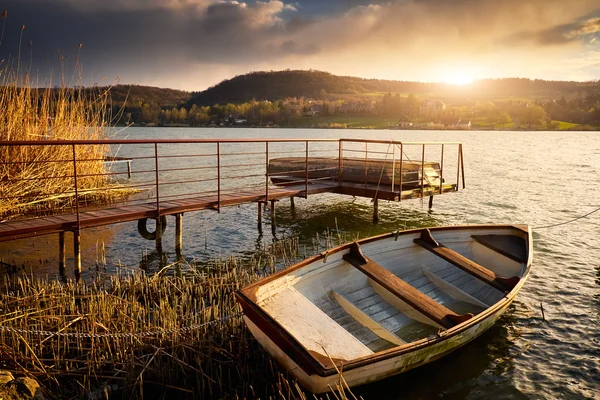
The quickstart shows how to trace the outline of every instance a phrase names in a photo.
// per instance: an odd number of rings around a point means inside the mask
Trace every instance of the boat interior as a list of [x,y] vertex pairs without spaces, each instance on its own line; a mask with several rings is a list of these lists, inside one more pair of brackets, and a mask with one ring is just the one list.
[[419,230],[353,244],[255,288],[256,303],[295,338],[306,349],[338,360],[350,360],[366,356],[425,338],[469,320],[499,301],[516,286],[526,272],[529,251],[526,232],[514,227],[488,227],[479,229]]

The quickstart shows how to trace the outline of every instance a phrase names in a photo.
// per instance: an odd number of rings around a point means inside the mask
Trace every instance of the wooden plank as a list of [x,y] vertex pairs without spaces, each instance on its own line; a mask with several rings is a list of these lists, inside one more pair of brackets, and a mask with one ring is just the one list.
[[414,239],[414,242],[419,245],[475,277],[480,280],[490,285],[503,292],[510,291],[519,281],[519,277],[506,278],[497,276],[494,272],[480,265],[439,243],[432,238],[430,230],[426,229],[422,231],[420,238]]
[[435,301],[398,277],[391,272],[364,256],[358,244],[356,242],[351,245],[351,249],[349,253],[343,256],[343,259],[358,269],[378,284],[427,317],[443,327],[448,329],[471,318],[472,314],[459,315]]
[[379,337],[396,345],[402,345],[407,343],[400,338],[380,325],[377,321],[373,320],[370,316],[361,310],[343,296],[332,290],[329,292],[345,311],[363,326],[368,329]]
[[515,261],[522,263],[527,261],[528,256],[526,242],[523,238],[513,235],[472,235],[471,237],[479,243]]
[[467,293],[458,288],[452,284],[441,278],[435,274],[423,268],[424,275],[431,280],[435,285],[446,293],[453,298],[461,301],[475,305],[484,309],[488,308],[489,306]]
[[266,298],[258,305],[295,338],[307,350],[324,356],[347,361],[373,354],[371,350],[327,315],[292,286]]

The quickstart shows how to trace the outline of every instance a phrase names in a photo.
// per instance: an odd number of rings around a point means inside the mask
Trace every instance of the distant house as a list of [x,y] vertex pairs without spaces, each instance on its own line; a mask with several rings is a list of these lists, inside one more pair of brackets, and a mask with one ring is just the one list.
[[420,114],[425,116],[432,117],[436,117],[440,115],[446,108],[446,104],[438,100],[432,101],[423,101],[420,106]]
[[440,123],[432,122],[430,122],[426,124],[426,128],[429,129],[443,129],[445,128],[444,124]]
[[323,111],[323,106],[320,104],[314,104],[310,106],[310,107],[304,114],[305,116],[309,116],[313,117],[322,113]]
[[471,121],[462,121],[460,118],[455,125],[454,123],[452,126],[452,129],[461,130],[470,130],[471,128]]
[[407,128],[411,128],[413,127],[413,123],[408,116],[404,115],[397,121],[397,122],[395,125],[396,127],[405,129]]
[[248,119],[242,114],[236,114],[232,116],[233,122],[236,125],[244,125],[248,123]]

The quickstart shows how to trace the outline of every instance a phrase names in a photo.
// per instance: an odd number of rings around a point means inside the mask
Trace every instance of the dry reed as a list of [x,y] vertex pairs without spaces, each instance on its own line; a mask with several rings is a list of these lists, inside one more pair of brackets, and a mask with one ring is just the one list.
[[[6,219],[32,212],[54,212],[73,206],[75,201],[107,201],[116,194],[110,190],[104,158],[109,150],[103,145],[89,146],[45,146],[44,143],[57,140],[104,139],[110,119],[108,114],[107,100],[108,92],[80,88],[81,68],[77,61],[74,70],[75,82],[66,85],[63,72],[61,88],[40,88],[31,83],[28,71],[22,71],[21,61],[17,58],[17,68],[7,64],[0,71],[0,141],[36,141],[41,145],[15,146],[1,146],[0,151],[0,219]],[[79,198],[75,199],[73,152],[78,161],[77,168]],[[64,72],[65,59],[60,57]]]
[[[0,360],[4,360],[3,368],[37,378],[45,387],[46,394],[57,398],[74,397],[103,398],[106,394],[113,398],[261,398],[305,399],[313,396],[303,392],[293,380],[272,361],[246,330],[233,292],[245,285],[274,271],[277,265],[292,263],[295,257],[301,257],[297,240],[288,239],[268,246],[247,262],[232,258],[211,261],[198,268],[190,264],[166,266],[152,276],[138,272],[100,277],[89,283],[66,283],[30,277],[6,278],[0,298]],[[335,389],[335,398],[346,398],[343,385]]]

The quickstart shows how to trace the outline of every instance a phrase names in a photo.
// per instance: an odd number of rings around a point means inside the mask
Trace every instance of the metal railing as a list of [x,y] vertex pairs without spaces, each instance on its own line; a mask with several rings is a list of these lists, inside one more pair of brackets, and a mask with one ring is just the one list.
[[[378,190],[395,192],[420,189],[425,196],[425,188],[438,188],[440,195],[449,184],[457,191],[461,181],[464,189],[464,172],[462,143],[412,143],[380,140],[354,139],[144,139],[140,140],[0,141],[0,220],[19,217],[34,218],[50,214],[75,213],[78,225],[81,211],[128,205],[153,205],[157,218],[165,214],[161,210],[174,202],[182,203],[200,198],[214,199],[214,208],[219,211],[228,198],[250,193],[260,193],[260,201],[270,201],[275,188],[295,186],[304,186],[304,197],[314,185],[344,186],[348,183],[375,186]],[[287,158],[296,169],[273,171],[270,167],[276,160],[285,165]],[[354,172],[361,161],[364,167],[364,180],[349,176],[353,164]],[[451,176],[446,171],[456,168],[456,181],[444,183]],[[449,162],[448,152],[455,152],[455,163]]]

